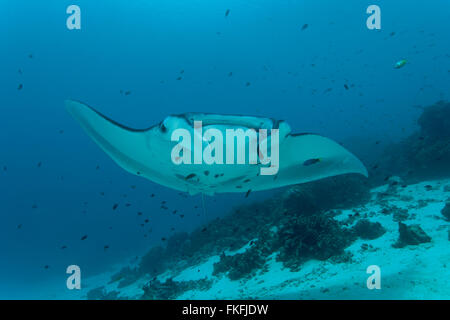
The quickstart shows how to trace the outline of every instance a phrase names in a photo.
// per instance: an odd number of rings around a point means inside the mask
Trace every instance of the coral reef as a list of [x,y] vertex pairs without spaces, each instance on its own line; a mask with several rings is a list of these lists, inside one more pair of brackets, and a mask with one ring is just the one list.
[[383,235],[386,231],[386,229],[378,222],[373,223],[366,219],[362,219],[357,222],[353,228],[353,230],[358,237],[365,240],[372,240],[378,238]]
[[[399,143],[388,146],[381,161],[378,165],[382,168],[384,172],[394,172],[402,177],[409,183],[420,181],[425,179],[440,178],[450,175],[450,102],[440,101],[433,105],[425,108],[417,121],[420,129]],[[376,179],[382,183],[383,176],[379,175]]]
[[103,286],[88,291],[87,295],[87,299],[90,300],[116,300],[123,299],[119,297],[119,292],[115,291],[107,292]]
[[283,225],[277,235],[277,247],[279,247],[280,252],[277,258],[278,261],[282,261],[284,265],[293,269],[297,269],[306,261],[310,259],[326,260],[331,257],[344,254],[344,249],[355,239],[352,232],[341,227],[338,222],[329,215],[324,214],[316,215],[306,216],[300,215],[292,218]]
[[115,274],[111,276],[111,281],[110,279],[109,284],[119,281],[120,281],[117,287],[119,289],[127,286],[132,284],[137,281],[140,277],[140,273],[137,268],[132,269],[128,266],[123,268],[120,271]]
[[220,261],[214,264],[214,268],[213,275],[217,275],[223,273],[227,273],[227,276],[232,280],[237,280],[246,277],[252,276],[255,271],[261,269],[265,262],[265,259],[255,247],[247,250],[243,253],[239,253],[234,255],[228,256],[223,253],[220,257]]
[[399,221],[399,237],[397,241],[392,247],[398,248],[402,248],[408,245],[417,245],[423,243],[430,242],[432,238],[428,236],[419,225],[407,225]]
[[445,218],[446,220],[450,221],[450,202],[446,202],[445,206],[444,207],[441,211],[441,213]]
[[211,287],[212,283],[213,282],[205,278],[195,281],[175,281],[170,278],[164,282],[154,279],[148,282],[143,288],[144,293],[141,298],[143,300],[163,300],[174,299],[182,293],[186,291],[198,289],[201,290],[205,290]]

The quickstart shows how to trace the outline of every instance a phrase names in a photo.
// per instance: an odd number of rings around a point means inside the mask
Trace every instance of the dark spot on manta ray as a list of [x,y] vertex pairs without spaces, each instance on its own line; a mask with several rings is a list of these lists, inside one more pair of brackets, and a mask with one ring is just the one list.
[[303,165],[305,166],[309,166],[317,163],[321,161],[319,158],[315,158],[313,159],[309,159],[305,161],[304,161]]
[[242,182],[247,183],[251,181],[250,179],[247,179]]
[[190,174],[183,179],[188,180],[193,178],[197,175],[194,173],[192,173]]
[[81,237],[81,240],[86,240],[88,236],[86,235],[85,235]]
[[167,129],[163,123],[161,123],[159,127],[161,132],[165,133],[166,131],[167,133]]
[[235,187],[238,189],[242,189],[242,186],[239,185]]
[[205,176],[208,176],[210,172],[207,170],[205,171],[204,172]]

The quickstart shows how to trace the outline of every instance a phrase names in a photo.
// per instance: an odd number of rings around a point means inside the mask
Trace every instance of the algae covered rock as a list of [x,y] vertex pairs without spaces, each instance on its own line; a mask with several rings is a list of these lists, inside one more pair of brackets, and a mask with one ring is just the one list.
[[228,277],[232,280],[236,280],[253,275],[256,271],[263,267],[265,263],[265,259],[255,247],[252,247],[244,252],[228,256],[223,253],[220,257],[220,261],[214,264],[214,268],[213,275],[217,275],[222,273],[226,273]]
[[147,283],[143,288],[144,293],[141,297],[141,300],[170,300],[176,298],[183,293],[190,290],[206,290],[210,288],[212,284],[212,281],[205,278],[199,280],[181,281],[175,281],[171,278],[169,278],[164,282],[159,281],[155,278]]
[[446,219],[446,220],[450,221],[450,202],[447,202],[444,207],[441,211],[441,213]]
[[367,240],[372,240],[378,238],[383,235],[386,231],[386,229],[378,222],[373,223],[366,219],[360,219],[353,228],[354,231],[356,235],[362,239]]
[[101,287],[95,288],[87,292],[87,300],[115,300],[124,299],[120,297],[119,296],[119,292],[115,291],[113,291],[107,292],[105,288],[103,286]]
[[309,259],[326,260],[331,257],[340,255],[344,253],[344,249],[351,244],[354,239],[353,233],[349,230],[342,228],[337,221],[328,215],[319,214],[308,216],[299,216],[291,218],[279,231],[276,245],[279,249],[279,253],[277,260],[283,262],[284,265],[293,269],[297,269],[302,264]]
[[415,224],[416,225],[407,225],[399,221],[399,238],[393,247],[398,248],[402,248],[409,245],[418,245],[424,243],[431,242],[431,237],[428,236],[419,225]]

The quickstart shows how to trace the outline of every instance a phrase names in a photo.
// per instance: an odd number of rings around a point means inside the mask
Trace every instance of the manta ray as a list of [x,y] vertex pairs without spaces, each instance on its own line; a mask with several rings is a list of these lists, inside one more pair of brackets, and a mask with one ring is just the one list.
[[[212,195],[219,193],[259,191],[308,182],[332,176],[353,173],[368,176],[366,168],[358,158],[339,144],[328,138],[316,134],[304,133],[292,133],[290,127],[285,121],[253,116],[198,113],[188,113],[169,116],[159,123],[145,129],[133,129],[118,123],[83,103],[71,100],[65,102],[67,110],[97,145],[121,167],[131,173],[145,178],[161,185],[193,195],[198,193]],[[255,164],[176,164],[171,159],[171,153],[177,142],[172,140],[172,133],[179,128],[190,130],[194,136],[193,125],[195,121],[201,121],[205,130],[213,128],[223,132],[225,128],[260,129],[278,129],[279,166],[276,175],[261,175],[260,168],[268,165],[259,163]],[[208,141],[201,142],[207,145]]]

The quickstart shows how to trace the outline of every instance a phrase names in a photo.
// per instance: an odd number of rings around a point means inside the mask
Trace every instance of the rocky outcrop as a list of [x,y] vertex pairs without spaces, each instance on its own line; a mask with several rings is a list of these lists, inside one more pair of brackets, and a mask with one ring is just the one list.
[[352,229],[359,238],[366,240],[372,240],[378,238],[383,235],[386,231],[386,229],[378,222],[370,222],[369,220],[365,219],[360,219]]
[[409,245],[418,245],[424,243],[431,242],[431,237],[428,236],[419,225],[407,225],[399,221],[399,238],[393,247],[398,248],[402,248]]

